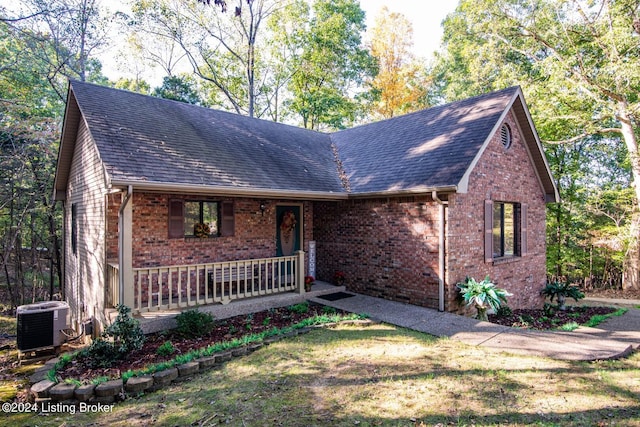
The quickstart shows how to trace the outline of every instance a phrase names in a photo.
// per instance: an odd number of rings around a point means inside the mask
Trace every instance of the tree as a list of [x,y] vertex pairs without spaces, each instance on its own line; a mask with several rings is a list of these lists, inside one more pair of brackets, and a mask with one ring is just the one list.
[[224,96],[225,102],[221,107],[232,110],[240,114],[259,117],[266,111],[268,102],[262,82],[266,80],[270,69],[263,66],[260,52],[264,46],[262,36],[265,20],[276,10],[283,5],[284,0],[239,0],[233,16],[225,15],[226,3],[216,2],[221,8],[207,7],[203,8],[200,2],[186,4],[175,0],[153,0],[151,1],[136,1],[133,7],[134,15],[134,28],[177,43],[184,52],[196,75],[215,86]]
[[93,56],[106,44],[109,25],[109,20],[103,17],[99,0],[55,0],[44,2],[37,0],[22,0],[15,3],[15,10],[2,18],[21,33],[21,37],[26,41],[24,54],[35,60],[47,65],[46,78],[62,100],[66,100],[67,78],[92,81],[101,80],[101,65]]
[[385,5],[376,18],[375,25],[372,29],[371,55],[378,60],[379,70],[372,82],[372,86],[379,96],[373,107],[373,111],[382,118],[390,118],[394,116],[427,107],[426,96],[429,83],[427,79],[425,67],[413,57],[411,50],[413,46],[413,29],[411,23],[404,15],[397,13],[390,13]]
[[178,101],[191,104],[202,105],[203,102],[194,86],[194,80],[188,76],[169,76],[163,78],[163,82],[162,86],[155,88],[152,94],[154,96]]
[[304,127],[317,130],[322,124],[335,128],[342,128],[355,119],[360,107],[357,98],[357,91],[367,77],[372,77],[377,71],[374,58],[363,48],[361,35],[365,28],[365,14],[356,0],[315,0],[309,10],[307,23],[301,23],[291,40],[297,48],[291,50],[297,53],[293,59],[294,69],[289,85],[292,98],[288,105],[290,109],[301,117]]
[[[57,143],[59,138],[58,125],[63,109],[63,104],[46,78],[49,65],[28,55],[31,39],[15,28],[0,21],[0,127],[0,270],[10,294],[10,303],[14,306],[34,300],[27,300],[27,289],[32,289],[31,296],[35,296],[46,280],[45,268],[49,268],[49,297],[53,294],[55,267],[58,273],[57,280],[61,284],[58,230],[60,218],[50,201]],[[53,265],[42,265],[42,254],[46,254]]]
[[[626,150],[635,193],[635,204],[640,198],[640,157],[637,144],[640,82],[640,39],[634,25],[639,19],[639,0],[485,0],[477,1],[463,0],[457,9],[445,22],[444,50],[434,70],[441,83],[434,95],[447,99],[518,83],[523,84],[542,138],[550,142],[569,143],[587,138],[605,139],[623,145]],[[631,232],[633,236],[625,266],[624,287],[638,287],[640,282],[640,252],[637,247],[640,230],[640,216],[636,208],[631,220]]]

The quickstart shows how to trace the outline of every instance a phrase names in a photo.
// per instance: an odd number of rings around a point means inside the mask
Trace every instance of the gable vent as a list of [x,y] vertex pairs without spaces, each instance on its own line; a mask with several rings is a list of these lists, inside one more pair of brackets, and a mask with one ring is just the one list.
[[506,150],[507,149],[510,148],[512,141],[511,131],[510,127],[506,124],[503,124],[501,128],[501,140],[502,144]]

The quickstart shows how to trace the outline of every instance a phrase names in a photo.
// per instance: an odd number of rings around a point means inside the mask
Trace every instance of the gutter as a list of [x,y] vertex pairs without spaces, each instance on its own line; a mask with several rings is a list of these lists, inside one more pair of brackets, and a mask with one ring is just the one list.
[[123,214],[124,210],[129,203],[133,193],[133,186],[128,184],[127,192],[123,201],[119,209],[118,222],[119,220],[118,246],[119,284],[119,304],[124,304],[124,270],[123,266],[124,254],[123,255],[124,247],[124,221]]
[[137,191],[162,192],[171,192],[183,194],[191,194],[214,193],[220,195],[239,196],[261,198],[282,198],[298,200],[323,200],[332,201],[345,200],[349,197],[347,193],[314,191],[257,189],[253,188],[229,187],[206,185],[200,185],[160,182],[129,181],[117,180],[112,180],[110,184],[114,187],[125,188],[135,186]]
[[446,208],[448,205],[448,201],[444,201],[440,199],[435,189],[432,193],[432,199],[439,204],[439,218],[440,216],[439,225],[439,260],[438,264],[439,268],[438,276],[439,286],[438,292],[439,298],[439,305],[438,310],[442,312],[445,311],[444,291],[446,266],[445,261],[446,257],[445,244],[445,232]]

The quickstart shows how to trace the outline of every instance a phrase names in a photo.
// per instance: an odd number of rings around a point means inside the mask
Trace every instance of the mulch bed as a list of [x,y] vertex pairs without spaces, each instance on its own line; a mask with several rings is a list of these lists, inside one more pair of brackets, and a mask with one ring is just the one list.
[[[323,310],[324,306],[316,304],[309,304],[307,313],[294,312],[286,307],[267,310],[247,315],[236,316],[226,319],[216,320],[214,328],[208,335],[195,339],[184,339],[168,331],[161,332],[147,335],[143,348],[130,354],[127,359],[117,361],[109,368],[91,368],[82,358],[76,358],[64,369],[57,373],[61,379],[71,378],[85,382],[97,377],[119,378],[126,370],[137,370],[149,365],[173,359],[178,355],[187,353],[192,350],[203,348],[213,344],[228,341],[251,334],[255,334],[275,328],[283,328],[297,323],[305,319],[324,314]],[[157,354],[157,348],[166,342],[170,340],[176,350],[171,356],[161,356]],[[338,309],[337,314],[343,314]]]
[[513,310],[512,314],[507,316],[500,316],[492,314],[488,316],[490,322],[506,326],[541,330],[556,329],[565,324],[574,322],[580,324],[584,324],[590,320],[593,316],[609,314],[615,312],[617,308],[607,307],[573,306],[567,306],[566,311],[555,310],[553,314],[547,314],[541,309],[521,309]]

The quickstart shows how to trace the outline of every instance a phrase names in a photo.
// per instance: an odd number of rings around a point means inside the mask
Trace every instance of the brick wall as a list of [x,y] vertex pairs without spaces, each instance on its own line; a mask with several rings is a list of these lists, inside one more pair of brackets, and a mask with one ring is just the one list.
[[[260,200],[255,199],[206,196],[187,196],[171,194],[140,193],[133,190],[133,267],[167,266],[273,257],[276,253],[276,204],[295,205],[302,204],[304,213],[303,226],[303,250],[308,252],[308,241],[313,239],[313,217],[310,203],[305,203],[281,200],[267,200],[264,215],[260,211]],[[234,200],[235,234],[230,236],[201,239],[197,238],[168,238],[168,204],[170,199],[223,201]],[[117,258],[117,217],[120,197],[109,198],[109,217],[107,221],[109,229],[107,243],[109,257]]]
[[[469,276],[481,280],[488,274],[497,284],[513,294],[509,299],[509,307],[516,308],[541,306],[543,301],[539,293],[546,281],[545,256],[545,210],[544,195],[526,149],[522,143],[517,125],[510,113],[506,119],[512,130],[513,144],[505,151],[498,135],[491,141],[471,174],[467,194],[449,194],[449,205],[447,209],[446,248],[447,271],[445,279],[445,307],[447,311],[468,311],[457,302],[456,284]],[[438,308],[438,204],[425,197],[376,199],[314,204],[314,231],[317,242],[317,267],[319,279],[331,281],[336,270],[345,271],[348,289],[366,294],[434,308]],[[528,204],[528,253],[525,257],[498,262],[484,263],[484,200],[490,200]]]
[[[510,113],[506,119],[512,131],[512,145],[506,151],[499,138],[499,134],[491,141],[470,176],[468,192],[464,194],[455,194],[450,197],[448,221],[447,257],[448,261],[447,282],[453,284],[464,280],[467,275],[481,281],[487,274],[500,287],[506,288],[513,296],[508,299],[510,308],[539,307],[544,303],[539,293],[546,281],[546,232],[545,227],[546,209],[543,192],[525,146],[522,142],[518,126]],[[527,255],[504,262],[484,263],[484,222],[483,213],[485,200],[521,203],[527,204]],[[451,291],[447,296],[448,306],[454,307],[455,295]]]
[[350,290],[370,295],[434,308],[438,308],[438,206],[427,197],[355,200],[335,203],[314,203],[314,232],[317,242],[317,270],[318,279],[332,282],[335,271],[343,271],[346,275],[345,283]]

